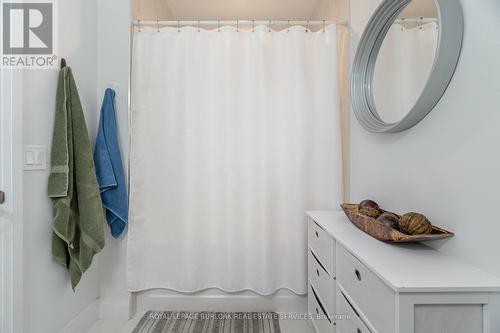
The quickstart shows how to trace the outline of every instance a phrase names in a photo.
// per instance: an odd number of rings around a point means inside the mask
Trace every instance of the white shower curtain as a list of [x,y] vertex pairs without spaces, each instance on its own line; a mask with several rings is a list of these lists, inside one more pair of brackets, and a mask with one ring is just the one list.
[[396,122],[401,120],[413,106],[421,94],[430,74],[434,62],[437,46],[439,32],[437,23],[428,23],[418,27],[407,28],[399,24],[394,24],[390,29],[385,39],[376,62],[374,81],[374,93],[377,109],[383,110],[383,119],[388,122]]
[[261,294],[271,294],[281,288],[288,288],[299,294],[306,294],[306,227],[304,213],[305,209],[337,209],[341,199],[341,145],[337,66],[337,35],[335,26],[327,27],[325,32],[306,32],[303,27],[292,27],[289,31],[269,32],[267,27],[261,26],[252,31],[238,31],[230,27],[209,31],[186,27],[182,29],[145,29],[134,33],[132,83],[130,188],[130,217],[128,233],[127,278],[129,291],[136,291],[154,288],[165,288],[185,292],[216,288],[232,292],[250,289]]

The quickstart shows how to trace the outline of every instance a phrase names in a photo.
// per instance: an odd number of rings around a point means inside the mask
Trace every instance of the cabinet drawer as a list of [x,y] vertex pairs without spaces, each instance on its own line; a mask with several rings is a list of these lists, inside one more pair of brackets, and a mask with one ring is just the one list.
[[332,237],[328,233],[320,227],[310,218],[308,225],[308,238],[309,246],[317,258],[331,276],[335,275],[334,267],[333,263],[335,255],[335,250],[334,241]]
[[395,293],[367,267],[356,258],[349,252],[341,246],[337,247],[337,283],[347,294],[353,306],[363,314],[362,317],[367,319],[369,324],[378,333],[395,333]]
[[334,278],[329,275],[320,264],[314,256],[314,254],[309,249],[308,266],[308,274],[310,282],[313,286],[316,292],[318,297],[324,306],[327,313],[331,314],[335,313],[335,283]]
[[345,317],[337,321],[337,332],[340,333],[371,333],[371,332],[361,319],[341,292],[337,290],[338,299],[338,303],[339,315],[345,316]]
[[309,312],[312,317],[312,321],[317,333],[334,333],[335,327],[333,321],[329,320],[322,305],[320,300],[317,297],[316,292],[313,287],[309,284],[308,297],[308,306]]

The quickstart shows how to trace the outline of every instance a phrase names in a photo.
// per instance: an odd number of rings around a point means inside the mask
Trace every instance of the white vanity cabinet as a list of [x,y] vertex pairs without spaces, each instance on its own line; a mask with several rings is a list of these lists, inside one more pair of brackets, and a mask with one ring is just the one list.
[[342,211],[308,211],[308,271],[309,283],[308,307],[316,333],[500,333],[500,279],[422,244],[391,244],[378,241],[353,226]]
[[308,279],[309,283],[308,288],[308,308],[310,313],[313,317],[313,324],[318,332],[333,333],[335,324],[334,320],[330,316],[334,314],[336,309],[336,283],[335,258],[335,251],[336,245],[334,239],[323,229],[317,224],[310,220],[308,227]]

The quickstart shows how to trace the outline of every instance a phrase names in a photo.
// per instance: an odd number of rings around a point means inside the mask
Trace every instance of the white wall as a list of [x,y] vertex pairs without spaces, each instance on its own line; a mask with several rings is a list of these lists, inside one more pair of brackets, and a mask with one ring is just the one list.
[[[52,205],[47,195],[48,170],[42,171],[24,171],[24,202],[24,333],[39,332],[57,332],[97,298],[99,285],[98,266],[96,262],[83,277],[74,294],[71,289],[68,273],[51,258],[51,239]],[[97,69],[95,64],[97,55],[96,26],[97,0],[59,0],[60,36],[60,55],[65,57],[74,72],[90,133],[94,138],[97,125],[96,94]],[[24,144],[42,144],[47,146],[50,153],[55,107],[55,100],[58,75],[58,70],[25,70],[24,75],[23,99],[24,103]]]
[[135,19],[146,20],[170,20],[173,16],[169,7],[167,1],[161,0],[130,0],[131,4],[131,17]]
[[[500,181],[500,114],[499,110],[500,42],[498,35],[500,28],[500,2],[496,0],[462,0],[465,20],[465,34],[462,56],[453,80],[443,98],[430,115],[414,128],[402,133],[389,135],[371,134],[362,129],[354,118],[351,124],[351,200],[356,201],[366,198],[374,198],[384,207],[400,212],[413,210],[423,212],[435,223],[456,232],[456,236],[451,239],[429,244],[444,252],[460,258],[500,277],[500,264],[492,259],[500,250],[497,236],[500,232],[500,224],[495,216],[499,198],[498,185]],[[354,47],[368,19],[380,0],[351,0],[352,36]]]
[[[97,100],[100,108],[105,88],[110,87],[116,89],[116,113],[120,146],[125,171],[128,175],[128,151],[129,147],[128,136],[128,99],[130,55],[129,41],[131,25],[131,0],[122,1],[118,0],[98,0],[98,7],[97,26],[99,31],[98,38],[98,57],[97,66],[98,70],[97,81]],[[100,297],[122,298],[120,301],[127,302],[130,295],[126,289],[126,231],[119,240],[112,239],[109,230],[106,226],[106,246],[101,255],[100,268]]]
[[319,0],[310,18],[312,20],[336,20],[341,22],[349,20],[349,0]]

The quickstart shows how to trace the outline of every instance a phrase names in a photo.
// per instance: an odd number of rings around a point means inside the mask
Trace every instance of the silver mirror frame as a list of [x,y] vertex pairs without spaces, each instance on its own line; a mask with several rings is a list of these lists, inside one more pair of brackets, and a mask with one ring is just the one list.
[[438,11],[439,23],[439,35],[435,61],[427,82],[420,96],[413,107],[401,121],[394,123],[387,123],[382,120],[376,108],[373,93],[373,81],[376,61],[381,47],[388,31],[397,18],[411,0],[384,0],[369,21],[362,35],[354,60],[351,81],[351,97],[353,110],[360,124],[368,131],[378,133],[397,133],[413,127],[429,114],[439,101],[446,90],[453,76],[459,60],[463,42],[464,26],[462,8],[458,0],[434,0]]

